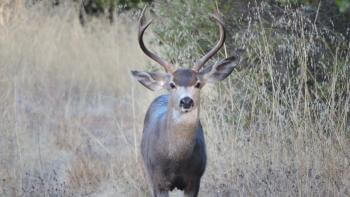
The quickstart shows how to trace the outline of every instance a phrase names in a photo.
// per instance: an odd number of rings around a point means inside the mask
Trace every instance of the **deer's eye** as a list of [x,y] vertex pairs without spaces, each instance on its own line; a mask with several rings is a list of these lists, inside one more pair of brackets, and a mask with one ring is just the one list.
[[176,85],[172,82],[170,82],[170,85],[171,89],[175,89],[176,87]]
[[201,83],[199,82],[198,81],[195,85],[195,88],[200,88],[201,87]]

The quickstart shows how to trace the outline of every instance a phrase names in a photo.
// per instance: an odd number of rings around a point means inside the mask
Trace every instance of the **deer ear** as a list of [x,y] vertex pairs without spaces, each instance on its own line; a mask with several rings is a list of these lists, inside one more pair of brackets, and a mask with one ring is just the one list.
[[227,58],[211,66],[209,66],[200,71],[200,74],[204,80],[210,83],[214,83],[214,82],[223,80],[232,73],[233,69],[235,68],[239,61],[239,58],[238,58],[234,56]]
[[153,72],[135,71],[131,71],[132,76],[137,80],[143,85],[147,88],[153,91],[159,90],[163,88],[167,81],[169,80],[170,76],[170,75],[166,73],[157,72]]

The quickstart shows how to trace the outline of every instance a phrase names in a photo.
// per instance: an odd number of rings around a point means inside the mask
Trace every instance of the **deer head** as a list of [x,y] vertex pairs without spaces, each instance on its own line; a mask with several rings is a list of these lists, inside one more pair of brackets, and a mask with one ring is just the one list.
[[134,71],[131,72],[134,78],[135,78],[143,85],[147,88],[153,91],[163,89],[169,90],[170,96],[170,102],[175,110],[184,113],[189,112],[198,107],[200,100],[200,90],[204,87],[206,83],[213,83],[224,79],[231,74],[238,61],[238,57],[230,57],[220,61],[213,65],[204,67],[205,63],[218,52],[218,51],[223,45],[225,41],[225,29],[222,21],[218,14],[211,15],[216,21],[220,29],[220,38],[215,47],[213,48],[194,65],[192,69],[182,68],[175,69],[175,66],[163,60],[158,56],[146,48],[143,39],[143,35],[148,26],[151,24],[151,21],[144,23],[144,9],[140,18],[139,23],[138,41],[141,48],[145,54],[158,63],[165,69],[165,72],[156,72]]

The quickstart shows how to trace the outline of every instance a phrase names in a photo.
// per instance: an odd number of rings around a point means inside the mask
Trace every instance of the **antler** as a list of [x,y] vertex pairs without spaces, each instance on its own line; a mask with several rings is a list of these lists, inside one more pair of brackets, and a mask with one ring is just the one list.
[[211,18],[212,16],[217,22],[219,26],[220,30],[220,38],[218,42],[214,48],[213,48],[204,56],[197,62],[193,69],[194,70],[198,72],[209,59],[218,52],[218,51],[223,45],[225,41],[225,31],[224,24],[221,19],[218,13],[214,14],[211,14]]
[[160,57],[148,50],[144,44],[143,39],[143,35],[145,31],[151,23],[153,21],[151,20],[145,24],[144,23],[144,14],[146,7],[145,7],[142,12],[139,20],[139,24],[138,41],[140,46],[143,52],[152,59],[158,63],[162,66],[163,66],[167,73],[168,72],[172,72],[173,70],[173,65],[161,59]]

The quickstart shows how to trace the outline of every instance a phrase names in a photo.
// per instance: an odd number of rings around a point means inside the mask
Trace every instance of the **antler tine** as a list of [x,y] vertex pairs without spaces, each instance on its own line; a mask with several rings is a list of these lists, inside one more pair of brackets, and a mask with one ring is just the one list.
[[208,53],[199,60],[198,61],[195,65],[193,69],[194,70],[198,72],[211,57],[214,56],[223,45],[225,41],[225,31],[224,24],[221,19],[221,18],[218,13],[214,13],[216,14],[211,14],[211,18],[212,17],[215,19],[219,26],[220,30],[220,38],[218,42],[215,47],[211,49]]
[[158,63],[162,66],[163,66],[167,73],[168,72],[172,72],[173,70],[173,65],[163,60],[158,56],[147,49],[143,41],[143,36],[145,31],[151,23],[153,21],[151,20],[144,24],[144,13],[146,9],[146,5],[142,11],[141,16],[139,20],[139,24],[138,41],[140,46],[143,52],[152,59]]

